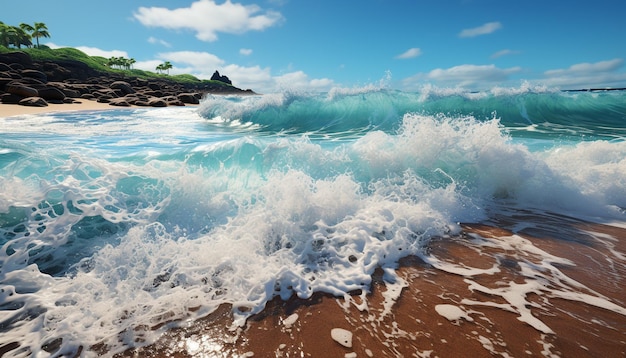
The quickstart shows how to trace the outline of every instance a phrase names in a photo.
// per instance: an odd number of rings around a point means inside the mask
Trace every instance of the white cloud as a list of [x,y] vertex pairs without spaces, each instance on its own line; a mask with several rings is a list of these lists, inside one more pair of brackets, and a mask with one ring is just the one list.
[[[120,57],[129,58],[129,54],[125,51],[119,50],[103,50],[98,48],[85,46],[76,46],[75,48],[81,51],[90,56],[98,56],[106,58],[115,57]],[[72,47],[70,46],[61,46],[51,42],[44,44],[52,49],[55,49],[67,47]]]
[[614,60],[602,61],[594,63],[585,63],[575,64],[566,69],[547,70],[544,74],[548,76],[581,75],[585,75],[602,73],[615,71],[623,65],[624,61],[623,59],[612,59]]
[[318,79],[310,79],[308,75],[302,71],[296,71],[284,74],[275,78],[276,85],[278,86],[277,89],[281,89],[285,88],[290,89],[297,89],[319,91],[328,90],[333,86],[334,82],[330,79],[326,78]]
[[82,46],[78,46],[77,49],[85,53],[90,56],[99,56],[107,58],[114,57],[120,57],[129,58],[129,54],[125,51],[119,50],[103,50],[98,48],[92,47]]
[[603,61],[592,63],[581,63],[572,65],[565,69],[559,69],[549,70],[544,72],[544,79],[541,80],[543,84],[555,87],[567,87],[570,89],[578,88],[609,87],[614,86],[623,87],[626,82],[626,73],[618,71],[624,66],[624,60],[619,58]]
[[243,48],[239,50],[239,53],[242,55],[247,56],[251,55],[253,51],[252,49]]
[[474,37],[489,34],[494,32],[502,27],[501,22],[490,22],[482,25],[478,27],[467,29],[462,30],[459,34],[459,37]]
[[[269,67],[262,68],[258,66],[245,67],[234,64],[231,64],[219,69],[220,74],[228,76],[235,86],[244,89],[251,89],[259,93],[269,93],[277,91],[274,78],[272,77],[271,70]],[[207,79],[211,76],[203,77],[203,78]]]
[[507,69],[502,69],[498,68],[494,65],[474,65],[466,64],[444,69],[436,69],[429,72],[427,77],[438,82],[451,83],[456,83],[461,86],[470,86],[483,83],[495,83],[508,80],[510,74],[521,71],[521,67],[515,67]]
[[419,48],[411,48],[409,49],[403,53],[395,57],[397,59],[408,59],[417,57],[421,55],[421,49]]
[[161,7],[140,7],[133,16],[144,25],[151,27],[161,27],[169,29],[188,29],[195,32],[197,38],[203,41],[217,41],[219,32],[235,34],[244,33],[248,31],[259,31],[275,25],[282,21],[283,17],[279,12],[269,10],[263,11],[258,5],[244,5],[227,1],[221,4],[217,4],[212,0],[197,0],[188,7],[184,8],[169,9]]
[[403,80],[403,84],[408,90],[427,83],[431,83],[439,86],[458,87],[462,87],[470,89],[482,89],[501,84],[510,80],[510,75],[521,71],[521,67],[515,67],[503,69],[499,68],[494,65],[477,65],[466,64],[444,69],[439,68],[426,73],[419,73]]
[[246,89],[251,89],[258,93],[270,93],[280,91],[284,89],[299,89],[315,91],[322,91],[329,90],[335,83],[328,78],[312,79],[302,71],[291,71],[275,77],[269,67],[252,66],[246,67],[235,64],[228,64],[222,59],[212,54],[206,52],[178,51],[157,54],[157,59],[146,61],[138,61],[133,67],[154,72],[157,66],[165,61],[170,61],[174,67],[168,72],[172,75],[179,74],[190,74],[200,79],[210,79],[213,73],[217,70],[223,75],[227,75],[235,87]]
[[519,54],[521,52],[508,49],[503,49],[491,55],[490,58],[494,59],[497,58],[504,56],[511,55]]
[[169,48],[170,46],[171,48],[171,44],[165,41],[151,36],[151,37],[148,38],[148,42],[152,44],[159,44]]
[[222,66],[226,62],[215,55],[206,52],[186,51],[179,51],[175,52],[160,53],[156,56],[162,60],[188,65],[195,69],[215,69]]
[[133,66],[133,68],[142,70],[155,72],[157,66],[163,63],[163,61],[157,60],[150,60],[146,61],[137,61]]

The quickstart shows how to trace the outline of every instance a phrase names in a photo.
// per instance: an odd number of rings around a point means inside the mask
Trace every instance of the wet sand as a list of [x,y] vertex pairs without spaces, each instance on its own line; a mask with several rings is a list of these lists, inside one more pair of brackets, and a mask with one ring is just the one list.
[[4,104],[0,103],[0,117],[7,117],[30,114],[36,114],[71,111],[92,110],[112,110],[121,107],[115,107],[108,104],[90,100],[81,100],[80,103],[62,104],[54,104],[50,103],[47,107],[34,107],[10,104]]
[[[319,293],[307,300],[294,298],[285,302],[278,299],[271,300],[263,312],[249,319],[246,326],[234,331],[229,329],[231,317],[228,305],[186,328],[170,330],[154,345],[126,352],[119,356],[174,357],[445,357],[537,356],[560,357],[622,357],[626,355],[626,318],[624,288],[626,284],[626,228],[588,223],[557,216],[548,217],[521,213],[515,219],[498,218],[499,225],[465,224],[462,236],[433,240],[429,245],[429,255],[423,259],[412,257],[402,260],[397,271],[400,279],[394,284],[384,284],[382,268],[375,272],[371,294],[357,293],[339,298]],[[349,344],[333,339],[331,332],[337,327],[353,334]],[[540,288],[517,296],[514,288],[538,283]],[[531,225],[515,233],[503,228],[520,222]],[[524,269],[535,265],[539,274],[534,276]],[[602,307],[608,302],[614,304],[620,312]]]

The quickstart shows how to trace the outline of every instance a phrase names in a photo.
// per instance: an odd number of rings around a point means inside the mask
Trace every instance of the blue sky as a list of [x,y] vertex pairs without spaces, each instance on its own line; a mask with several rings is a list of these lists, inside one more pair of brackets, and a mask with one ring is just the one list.
[[64,0],[3,1],[0,21],[10,24],[45,22],[52,37],[39,41],[52,47],[76,47],[91,55],[128,57],[136,60],[135,68],[154,71],[158,64],[169,60],[174,66],[170,73],[189,73],[201,78],[209,78],[216,69],[229,77],[236,86],[266,93],[289,89],[324,91],[336,87],[354,88],[384,82],[390,87],[403,90],[418,90],[424,86],[461,87],[470,90],[490,89],[494,87],[546,86],[564,89],[602,87],[626,87],[626,29],[623,25],[626,4],[624,0],[565,1],[555,0],[309,0],[110,0],[106,1]]

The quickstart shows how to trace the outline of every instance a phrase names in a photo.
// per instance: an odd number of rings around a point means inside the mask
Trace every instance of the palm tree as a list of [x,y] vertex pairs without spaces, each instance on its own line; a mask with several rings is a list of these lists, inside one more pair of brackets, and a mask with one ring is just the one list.
[[15,36],[14,41],[14,45],[19,49],[21,49],[21,46],[24,45],[28,47],[32,46],[31,36],[28,34],[24,28],[22,28],[21,23],[20,27],[13,27],[14,29]]
[[174,67],[173,66],[169,61],[167,61],[163,64],[163,68],[165,71],[166,69],[169,76],[169,70]]
[[46,26],[45,23],[37,22],[35,22],[34,25],[31,35],[31,36],[35,38],[37,42],[37,47],[39,47],[39,38],[42,37],[47,38],[51,37]]
[[31,46],[32,44],[30,36],[23,29],[19,27],[7,25],[1,22],[0,23],[0,45],[7,47],[12,45],[20,49],[22,45]]
[[32,46],[32,35],[29,35],[33,33],[35,29],[30,25],[25,23],[20,23],[19,26],[22,31],[28,36],[28,41],[31,43],[27,46]]
[[134,63],[136,63],[136,60],[134,58],[130,58],[128,61],[129,69],[132,69]]
[[0,22],[0,45],[7,47],[9,46],[10,42],[12,42],[12,27],[3,23],[4,22]]
[[156,70],[158,73],[162,73],[163,72],[165,68],[164,69],[164,64],[160,64],[156,66]]

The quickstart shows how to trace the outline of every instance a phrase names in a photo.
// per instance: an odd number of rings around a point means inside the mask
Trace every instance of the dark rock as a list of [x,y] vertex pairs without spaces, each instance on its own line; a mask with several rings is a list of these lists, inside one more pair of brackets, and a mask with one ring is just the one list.
[[5,91],[6,85],[10,83],[15,79],[11,78],[5,77],[0,77],[0,91]]
[[[73,88],[72,85],[68,85],[64,83],[60,82],[48,82],[48,86],[57,88],[58,89],[63,92],[66,97],[76,98],[80,97],[82,93],[78,90]],[[85,91],[86,94],[89,91]]]
[[43,98],[39,97],[29,97],[23,99],[19,101],[18,105],[37,107],[44,107],[48,106],[48,103]]
[[12,70],[16,71],[20,71],[20,72],[25,69],[26,69],[26,67],[20,63],[12,63],[8,66],[10,66]]
[[108,88],[102,88],[104,89],[99,89],[91,93],[95,96],[99,98],[103,96],[106,96],[112,98],[120,97],[116,91],[112,89]]
[[0,76],[5,77],[3,78],[21,79],[22,79],[22,77],[19,73],[18,71],[10,70],[11,71],[6,71],[0,72]]
[[44,83],[48,81],[47,79],[47,75],[44,73],[40,71],[31,69],[26,69],[20,72],[23,77],[33,78],[38,80]]
[[7,64],[20,64],[22,68],[32,68],[33,62],[31,56],[24,52],[20,51],[15,51],[17,52],[12,52],[0,54],[0,62]]
[[168,106],[184,106],[185,104],[181,101],[179,100],[177,96],[171,95],[170,96],[162,97],[162,100],[164,100]]
[[167,106],[167,102],[160,98],[154,98],[148,101],[148,106],[155,107],[165,107]]
[[80,98],[90,100],[94,100],[95,98],[95,96],[93,94],[89,93],[84,93],[82,94],[81,94]]
[[20,84],[22,85],[26,85],[30,87],[32,87],[36,89],[45,87],[45,83],[35,78],[27,77],[22,77],[18,79],[17,78],[15,82]]
[[122,81],[114,81],[109,87],[112,89],[120,90],[122,92],[122,96],[133,93],[135,93],[135,91],[128,82]]
[[5,92],[10,93],[24,97],[33,97],[38,96],[38,91],[34,88],[24,85],[13,82],[6,85],[6,87]]
[[8,65],[8,64],[0,62],[0,72],[9,72],[14,70]]
[[189,104],[199,104],[199,100],[194,93],[182,93],[177,96],[177,97],[181,102]]
[[39,96],[47,100],[64,100],[66,96],[63,91],[55,87],[48,86],[48,87],[43,88],[38,90]]
[[110,100],[109,105],[114,106],[124,107],[128,107],[131,105],[124,99],[126,98],[115,98]]
[[212,76],[211,79],[212,80],[218,81],[226,83],[230,85],[232,85],[232,83],[228,77],[220,75],[218,71],[216,70]]
[[18,104],[20,100],[24,99],[24,97],[16,95],[14,94],[7,93],[0,95],[0,102],[4,104]]

